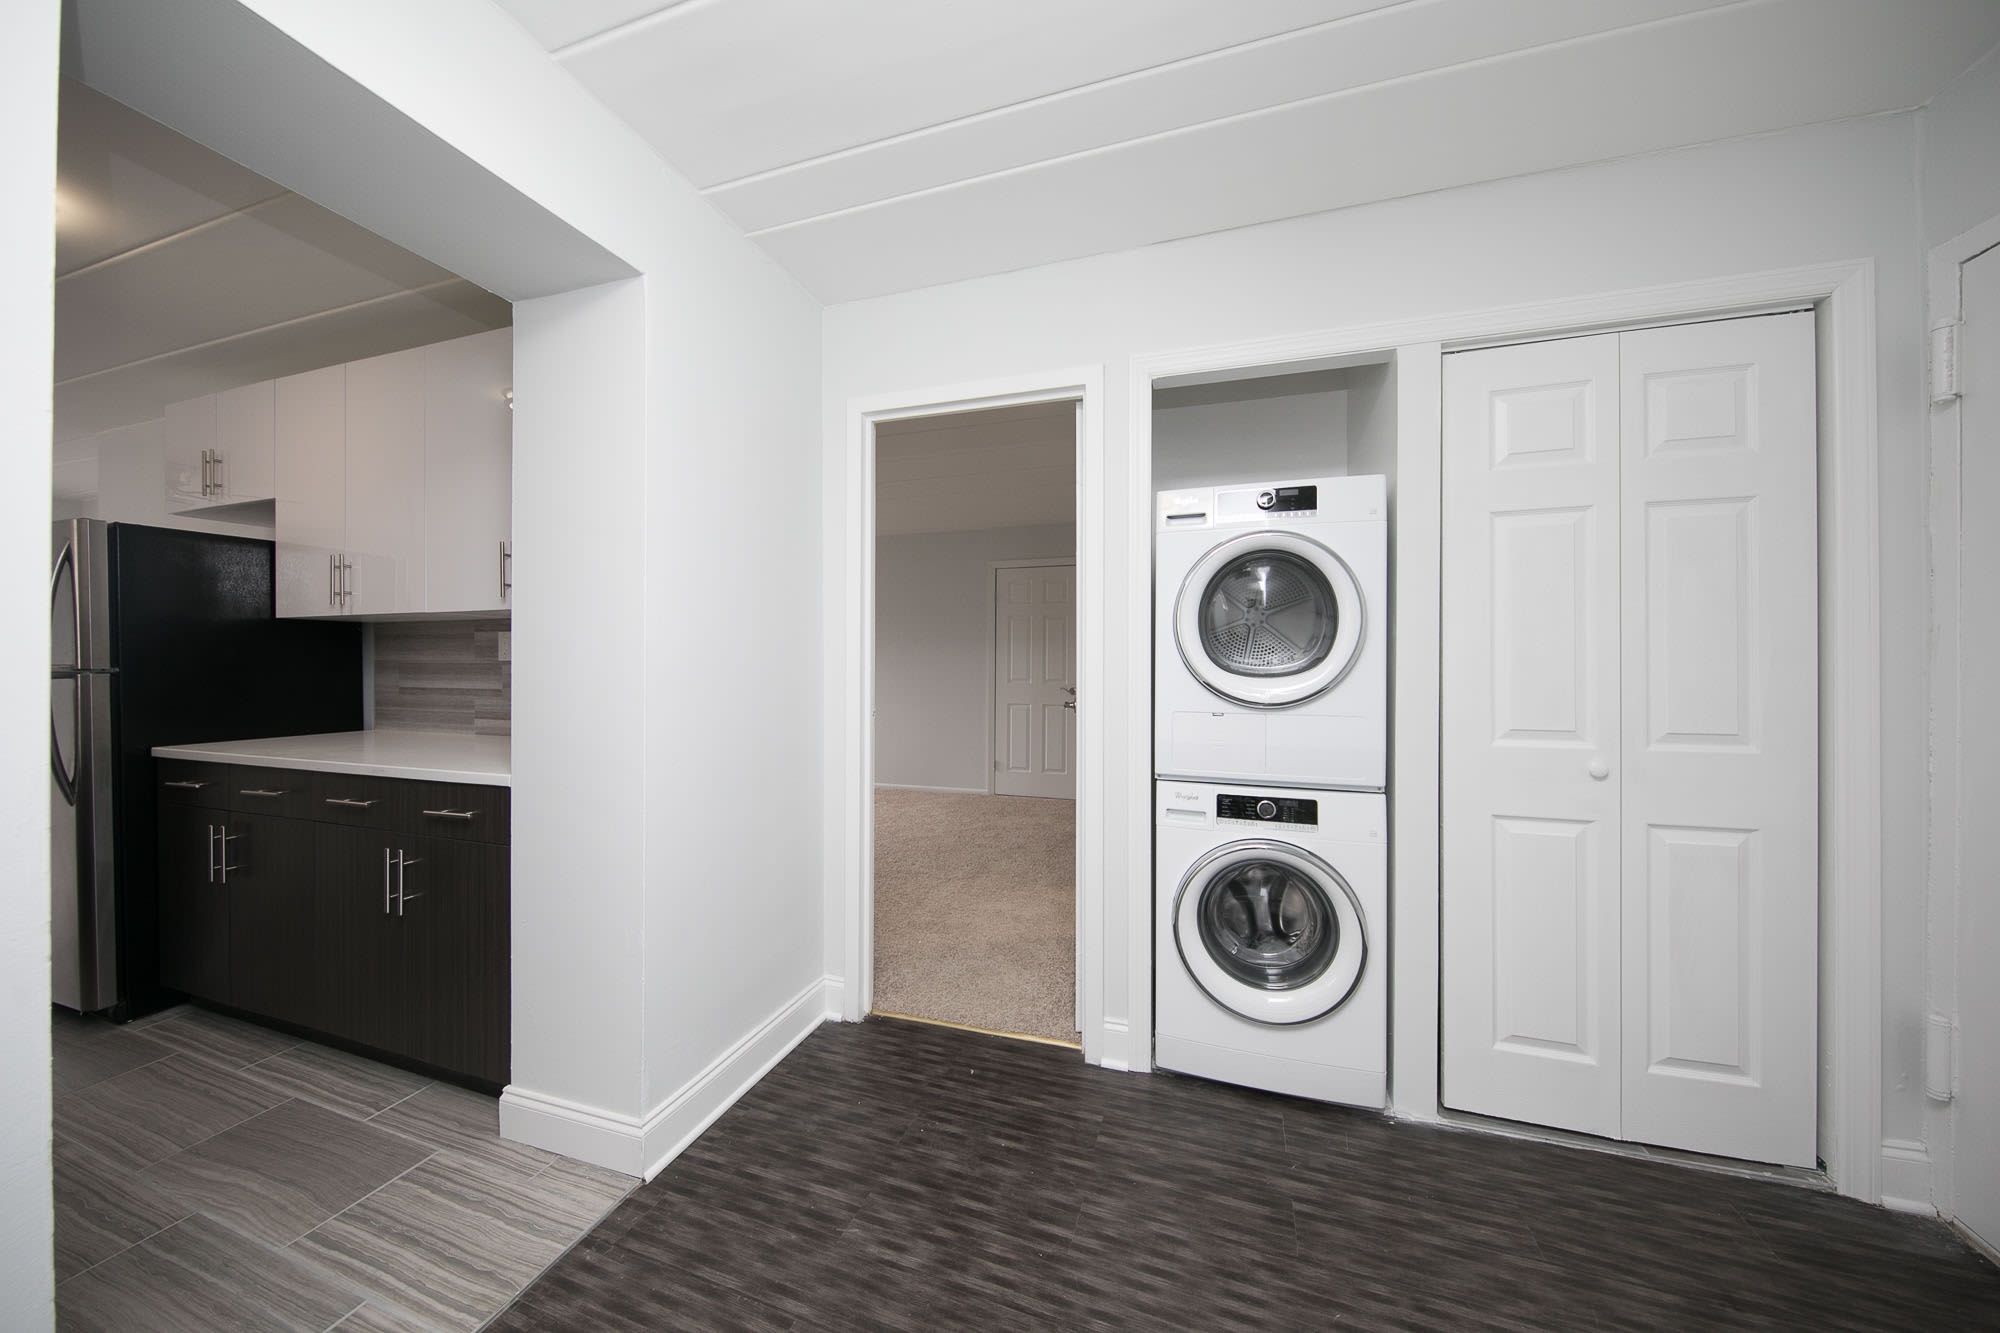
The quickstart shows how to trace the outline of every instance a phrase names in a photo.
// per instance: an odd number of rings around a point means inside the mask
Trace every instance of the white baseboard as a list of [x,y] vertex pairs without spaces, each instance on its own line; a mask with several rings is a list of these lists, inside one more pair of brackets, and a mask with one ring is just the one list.
[[825,1017],[827,1021],[843,1021],[845,1017],[845,1002],[846,986],[844,978],[829,973],[823,980],[825,999]]
[[1125,1020],[1103,1019],[1098,1065],[1103,1068],[1120,1071],[1150,1071],[1151,1063],[1148,1053],[1144,1054],[1133,1051],[1131,1030]]
[[1884,1140],[1881,1150],[1881,1205],[1891,1210],[1928,1216],[1936,1216],[1932,1167],[1926,1146],[1921,1142],[1898,1140]]
[[827,978],[815,980],[752,1032],[741,1038],[680,1089],[643,1117],[622,1115],[510,1084],[500,1099],[501,1136],[650,1180],[829,1016]]
[[962,787],[879,782],[875,784],[877,790],[893,790],[926,792],[944,794],[983,795],[992,794],[988,788],[966,788]]

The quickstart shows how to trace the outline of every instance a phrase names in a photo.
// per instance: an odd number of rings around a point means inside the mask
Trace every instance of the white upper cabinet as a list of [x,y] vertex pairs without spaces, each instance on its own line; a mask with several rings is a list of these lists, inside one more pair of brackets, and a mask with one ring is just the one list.
[[510,554],[511,474],[511,330],[504,329],[289,377],[275,385],[278,613],[285,616],[395,615],[506,610]]
[[272,500],[275,496],[275,381],[264,381],[216,394],[214,459],[211,469],[220,504]]
[[350,363],[346,368],[346,533],[344,549],[350,564],[345,611],[368,615],[422,612],[424,551],[425,347]]
[[216,423],[216,394],[169,405],[166,410],[165,475],[165,497],[168,513],[178,513],[209,507],[213,502],[210,495],[210,470]]
[[425,610],[433,611],[505,610],[511,561],[511,410],[507,396],[512,380],[510,328],[433,345],[426,350],[424,449]]
[[278,380],[275,385],[276,453],[276,608],[278,616],[326,616],[340,613],[341,552],[345,543],[347,503],[345,465],[346,366],[333,366]]
[[168,406],[166,413],[167,430],[165,483],[168,512],[184,513],[218,506],[272,500],[275,495],[275,383],[264,381]]

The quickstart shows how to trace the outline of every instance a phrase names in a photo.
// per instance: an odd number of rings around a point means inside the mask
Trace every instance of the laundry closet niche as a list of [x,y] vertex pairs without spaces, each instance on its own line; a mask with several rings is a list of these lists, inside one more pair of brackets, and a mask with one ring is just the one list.
[[1153,397],[1152,474],[1154,491],[1261,481],[1349,475],[1386,475],[1393,485],[1396,458],[1395,369],[1392,355],[1383,353],[1333,366],[1252,368],[1157,381]]

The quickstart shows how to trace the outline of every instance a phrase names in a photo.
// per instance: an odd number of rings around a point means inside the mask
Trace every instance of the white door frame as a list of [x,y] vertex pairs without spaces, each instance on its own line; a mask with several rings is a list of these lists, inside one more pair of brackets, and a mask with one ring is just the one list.
[[[1960,912],[1961,841],[1960,625],[1956,612],[1961,596],[1961,401],[1955,396],[1932,404],[1929,416],[1930,486],[1928,513],[1931,601],[1928,609],[1931,634],[1927,899],[1928,1007],[1955,1030],[1959,1006],[1957,937]],[[1957,1202],[1954,1160],[1956,1113],[1953,1101],[1926,1099],[1925,1142],[1885,1142],[1885,1202],[1910,1211],[1955,1215]],[[1961,266],[2000,243],[2000,217],[1993,218],[1931,249],[1928,261],[1929,328],[1957,324],[1962,318]],[[1949,1077],[1946,1070],[1925,1070],[1926,1077]]]
[[[986,583],[989,647],[985,665],[987,721],[986,732],[986,789],[988,794],[997,794],[998,742],[995,718],[997,685],[996,662],[999,647],[997,628],[997,573],[1003,569],[1065,567],[1075,568],[1076,560],[1074,554],[1069,557],[1028,558],[988,561]],[[1072,597],[1072,615],[1077,611]]]
[[[1812,305],[1819,311],[1821,769],[1820,1152],[1841,1193],[1873,1202],[1881,1198],[1881,886],[1880,559],[1877,493],[1875,265],[1863,259],[1133,357],[1129,380],[1126,585],[1128,642],[1151,642],[1152,501],[1151,418],[1154,382],[1180,376],[1298,363],[1297,368],[1394,348],[1397,354],[1398,470],[1393,518],[1396,610],[1392,761],[1391,1111],[1407,1119],[1438,1120],[1439,787],[1438,732],[1441,460],[1440,357],[1454,347]],[[1151,655],[1135,653],[1124,686],[1128,748],[1117,760],[1128,774],[1151,775]],[[1151,1032],[1151,934],[1135,927],[1129,936],[1132,1031]],[[1122,833],[1131,867],[1151,866],[1151,801],[1135,800]],[[1151,920],[1151,878],[1135,869],[1129,889],[1134,922]]]
[[1103,366],[1095,366],[851,398],[846,409],[843,584],[840,610],[846,630],[840,650],[842,753],[830,757],[839,802],[840,870],[839,899],[826,924],[839,940],[828,952],[841,960],[843,974],[829,980],[829,1009],[846,1021],[860,1021],[872,1008],[874,791],[875,745],[872,717],[875,682],[875,427],[883,422],[1044,402],[1075,401],[1078,405],[1075,437],[1078,729],[1075,869],[1080,1010],[1077,1016],[1086,1061],[1100,1064],[1104,1055],[1103,835],[1106,828],[1104,708],[1106,546],[1104,536]]

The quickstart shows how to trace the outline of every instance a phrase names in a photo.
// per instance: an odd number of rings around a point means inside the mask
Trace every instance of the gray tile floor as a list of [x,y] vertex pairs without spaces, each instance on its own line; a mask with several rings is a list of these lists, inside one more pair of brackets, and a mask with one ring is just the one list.
[[480,1328],[636,1186],[639,1181],[499,1138],[496,1100],[194,1007],[182,1007],[124,1027],[54,1011],[54,1175],[58,1326],[65,1330],[272,1330],[432,1333]]

